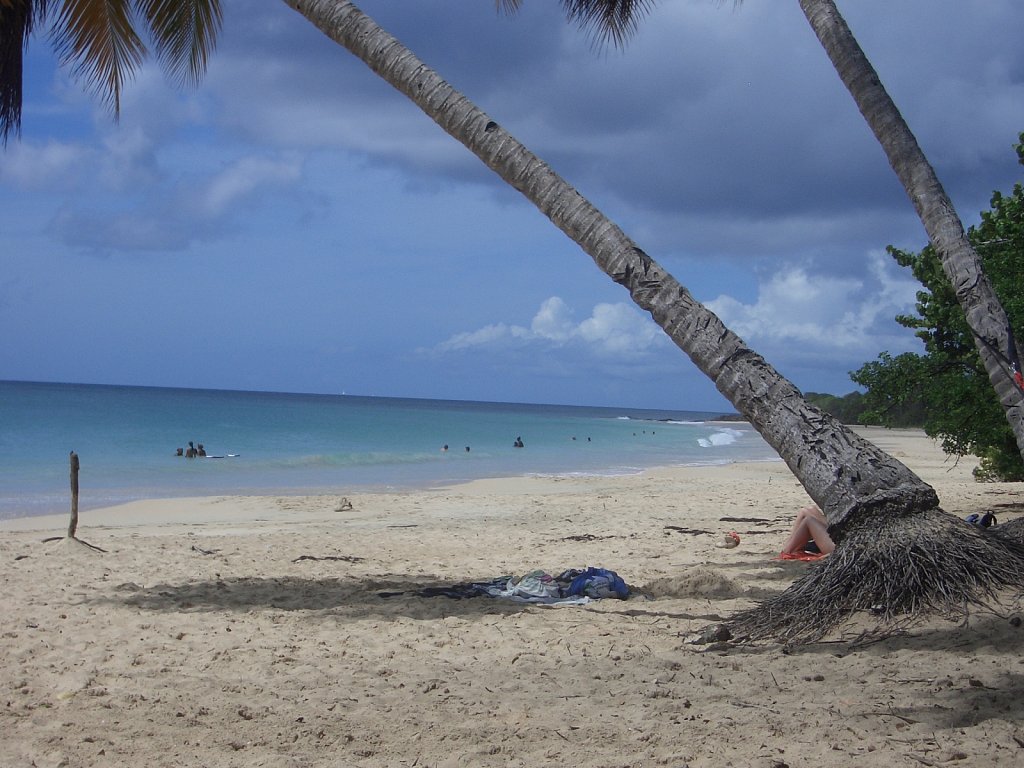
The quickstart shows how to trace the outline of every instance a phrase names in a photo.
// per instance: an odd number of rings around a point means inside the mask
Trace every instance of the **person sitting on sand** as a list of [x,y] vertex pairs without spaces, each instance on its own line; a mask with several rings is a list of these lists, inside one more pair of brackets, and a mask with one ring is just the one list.
[[798,512],[789,537],[783,547],[781,555],[783,559],[800,557],[807,555],[818,555],[823,556],[831,553],[836,546],[828,534],[828,523],[825,517],[818,507],[812,505],[802,509]]

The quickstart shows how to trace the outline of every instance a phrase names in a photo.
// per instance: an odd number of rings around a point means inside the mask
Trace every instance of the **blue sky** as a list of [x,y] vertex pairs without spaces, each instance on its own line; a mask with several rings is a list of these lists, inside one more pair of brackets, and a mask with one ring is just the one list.
[[[151,64],[127,87],[119,121],[57,65],[45,37],[30,45],[22,135],[0,150],[0,379],[85,382],[711,410],[730,409],[708,380],[576,245],[385,83],[278,0],[225,0],[225,27],[208,74],[197,90],[178,90]],[[916,284],[885,255],[886,244],[918,250],[926,239],[909,202],[794,2],[666,0],[656,7],[625,51],[598,49],[547,0],[527,0],[517,17],[500,15],[491,0],[363,0],[361,7],[558,171],[782,372],[804,390],[844,393],[854,389],[847,373],[879,353],[918,350],[917,341],[892,318],[912,309]],[[1024,5],[1015,0],[967,4],[957,0],[841,2],[848,22],[906,117],[967,224],[975,222],[995,189],[1006,190],[1022,177],[1012,147],[1024,125]]]

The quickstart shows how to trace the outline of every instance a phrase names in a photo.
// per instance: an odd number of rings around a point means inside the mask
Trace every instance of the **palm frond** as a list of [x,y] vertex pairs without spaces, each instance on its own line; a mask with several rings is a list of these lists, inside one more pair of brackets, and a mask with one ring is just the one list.
[[[655,5],[655,0],[561,0],[561,4],[569,21],[575,23],[583,29],[590,32],[598,42],[602,44],[610,42],[617,47],[623,47],[637,30],[640,20]],[[522,4],[522,0],[496,0],[498,7],[508,13],[516,12]]]
[[146,18],[156,52],[166,72],[179,84],[195,85],[199,82],[206,70],[208,59],[216,44],[216,39],[222,25],[222,12],[220,0],[141,0],[141,12]]
[[5,146],[11,133],[20,133],[23,96],[23,74],[24,54],[30,37],[35,28],[45,20],[48,8],[48,0],[0,0],[0,139]]
[[54,44],[63,65],[69,66],[75,76],[84,80],[87,87],[109,105],[116,116],[119,112],[121,92],[126,81],[142,63],[147,51],[132,22],[134,4],[129,0],[63,0],[59,17],[53,26]]

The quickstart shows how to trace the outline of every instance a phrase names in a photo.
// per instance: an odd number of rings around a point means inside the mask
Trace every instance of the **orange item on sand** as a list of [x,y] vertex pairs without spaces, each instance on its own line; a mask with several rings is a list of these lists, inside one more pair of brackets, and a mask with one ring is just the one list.
[[826,556],[826,554],[822,553],[800,552],[792,553],[782,552],[777,559],[782,560],[816,561]]

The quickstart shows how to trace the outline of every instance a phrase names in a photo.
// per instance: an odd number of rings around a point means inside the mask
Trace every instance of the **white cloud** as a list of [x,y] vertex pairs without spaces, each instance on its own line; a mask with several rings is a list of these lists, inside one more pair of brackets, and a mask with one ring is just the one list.
[[871,356],[895,343],[906,345],[909,341],[909,331],[900,331],[894,320],[896,315],[912,310],[920,284],[892,265],[891,259],[881,250],[867,254],[867,274],[862,277],[841,277],[810,273],[802,267],[790,268],[776,273],[760,286],[756,301],[746,304],[730,296],[722,295],[707,304],[728,326],[756,349],[766,348],[787,349],[798,347],[804,355],[839,352],[844,356],[853,353]]
[[456,334],[434,348],[435,352],[443,353],[483,348],[501,349],[513,346],[536,345],[559,348],[571,346],[584,349],[596,355],[623,356],[641,356],[656,344],[667,342],[667,338],[653,322],[631,305],[602,303],[595,306],[590,317],[578,323],[573,320],[572,311],[557,295],[544,301],[533,318],[529,328],[501,323],[488,325],[475,331]]
[[161,181],[161,174],[156,157],[156,145],[152,136],[139,123],[131,126],[126,126],[117,132],[107,134],[102,143],[102,149],[99,155],[100,165],[97,173],[106,188],[130,194],[134,191],[150,188]]
[[666,338],[660,328],[629,305],[620,303],[614,304],[603,303],[595,306],[591,317],[581,323],[576,331],[580,337],[590,344],[610,354],[628,354],[635,351],[645,351],[657,342]]
[[515,326],[509,326],[503,323],[486,326],[475,331],[456,334],[438,346],[436,350],[442,352],[450,352],[482,347],[498,346],[506,344],[512,339],[524,339],[529,338],[530,332],[526,329]]
[[558,297],[551,297],[543,302],[540,309],[534,317],[531,323],[531,330],[536,336],[554,341],[567,341],[577,330],[572,320],[570,310],[563,300]]
[[[153,162],[149,182],[145,184],[145,140],[133,134],[139,142],[130,141],[122,153],[110,153],[102,158],[108,168],[120,167],[119,177],[123,180],[133,178],[138,182],[135,195],[75,199],[53,218],[53,227],[67,243],[83,248],[129,252],[179,250],[194,242],[208,240],[221,234],[226,220],[247,204],[299,182],[304,164],[296,152],[279,157],[250,155],[227,162],[218,170],[200,175],[183,175],[177,179],[161,178],[157,166]],[[101,212],[95,201],[108,202]]]
[[296,158],[274,159],[250,156],[238,160],[210,179],[200,196],[203,210],[209,215],[218,216],[236,201],[245,197],[260,187],[266,185],[285,185],[293,183],[301,177],[301,162]]
[[52,183],[67,184],[71,177],[79,176],[93,155],[81,145],[51,141],[41,144],[35,144],[28,142],[12,142],[5,152],[0,170],[0,178],[19,187],[32,189],[43,188]]

